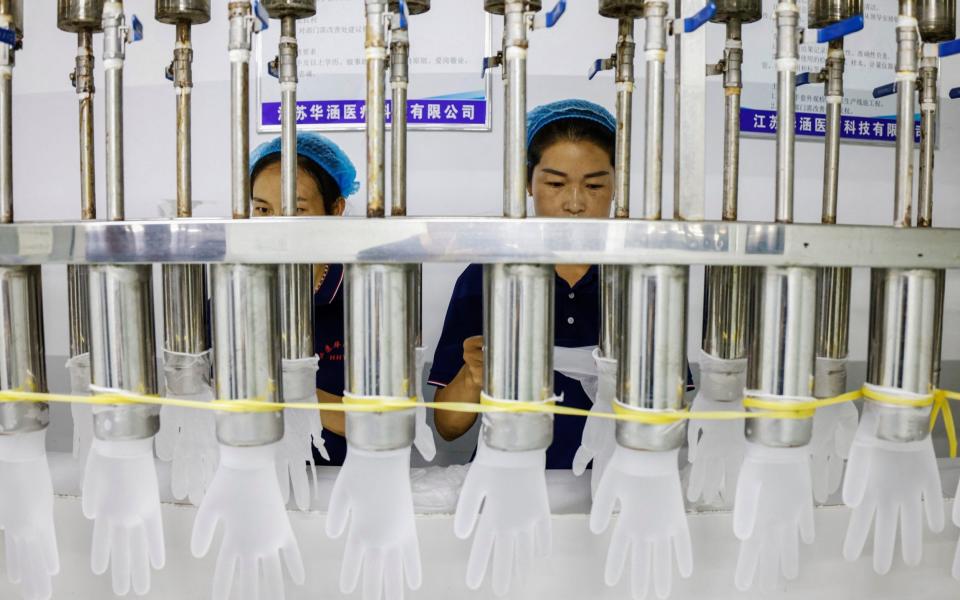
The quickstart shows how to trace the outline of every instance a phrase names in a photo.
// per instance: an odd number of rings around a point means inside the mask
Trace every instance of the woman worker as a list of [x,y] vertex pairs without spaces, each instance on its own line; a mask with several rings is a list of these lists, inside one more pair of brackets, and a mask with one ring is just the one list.
[[[297,134],[298,169],[297,180],[297,214],[305,216],[341,216],[345,208],[345,198],[356,192],[359,186],[354,165],[342,150],[328,138],[315,133],[303,132]],[[319,402],[341,402],[344,385],[343,264],[330,264],[314,266],[314,345],[319,361],[316,377],[316,394]],[[280,137],[257,147],[251,155],[252,213],[255,217],[282,215],[281,204]],[[315,449],[313,458],[318,465],[342,465],[346,452],[344,413],[322,411],[323,442],[330,457],[327,461]]]
[[[527,136],[528,158],[527,188],[537,217],[609,218],[614,191],[615,118],[603,107],[584,100],[568,99],[537,107],[527,114]],[[455,284],[428,381],[437,387],[436,402],[480,402],[483,367],[483,267],[475,264],[467,267]],[[555,283],[555,345],[562,347],[594,346],[598,343],[600,324],[600,279],[597,265],[557,265]],[[555,417],[553,442],[546,452],[547,469],[570,469],[583,432],[585,418],[559,415]],[[476,414],[437,410],[434,417],[438,432],[448,442],[462,435],[474,424]],[[554,392],[563,396],[565,406],[590,409],[591,402],[578,381],[554,372]]]

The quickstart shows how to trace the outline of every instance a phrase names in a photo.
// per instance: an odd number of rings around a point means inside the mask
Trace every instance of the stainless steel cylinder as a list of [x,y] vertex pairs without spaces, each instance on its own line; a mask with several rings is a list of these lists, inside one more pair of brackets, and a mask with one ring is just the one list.
[[[345,393],[362,397],[410,399],[416,392],[416,365],[411,313],[415,308],[410,305],[413,296],[411,289],[415,282],[416,270],[414,265],[355,264],[347,266],[345,278]],[[346,413],[346,435],[350,445],[367,450],[391,450],[411,446],[414,435],[414,410],[372,413]]]
[[735,21],[742,23],[751,23],[759,20],[762,16],[762,0],[715,0],[716,10],[715,14],[711,21],[715,22],[724,23]]
[[817,309],[816,356],[833,359],[847,358],[850,314],[851,269],[847,267],[822,267],[817,270]]
[[[483,392],[493,399],[540,402],[553,397],[554,292],[554,268],[550,265],[512,265],[493,264],[484,266],[484,347]],[[483,416],[485,442],[491,447],[508,451],[520,451],[546,448],[553,440],[553,416],[538,414],[506,414],[492,413]]]
[[777,36],[776,41],[777,85],[777,112],[778,118],[776,154],[776,198],[775,215],[777,223],[791,223],[793,219],[793,211],[795,172],[795,149],[796,77],[799,61],[799,12],[795,2],[786,1],[779,4],[776,11]]
[[709,266],[705,267],[702,349],[712,356],[727,360],[744,359],[747,355],[748,333],[749,298],[751,278],[750,268],[741,266]]
[[[910,227],[912,222],[913,166],[914,142],[914,109],[916,85],[916,78],[918,67],[918,43],[917,30],[907,23],[897,27],[897,56],[896,69],[898,74],[897,87],[897,107],[896,112],[897,130],[895,171],[894,227]],[[901,11],[905,10],[904,5],[909,3],[901,1]]]
[[[484,0],[484,10],[489,13],[497,15],[504,15],[506,4],[513,0]],[[523,2],[524,6],[524,10],[536,12],[541,10],[542,6],[542,0],[526,0]]]
[[843,93],[843,77],[845,66],[843,39],[830,41],[825,67],[826,74],[825,87],[826,112],[823,196],[821,221],[826,224],[836,224],[838,193],[840,151],[841,115]]
[[623,293],[625,282],[625,274],[623,268],[619,265],[601,265],[599,269],[601,280],[601,321],[599,345],[601,355],[605,358],[615,359],[619,357],[624,332],[621,323],[622,313]]
[[270,17],[276,19],[281,19],[287,17],[292,17],[296,19],[308,18],[314,16],[316,9],[316,0],[261,0],[261,4],[267,11]]
[[173,61],[169,68],[173,78],[177,101],[176,114],[176,166],[177,188],[177,217],[183,218],[192,217],[192,109],[191,102],[193,82],[192,77],[192,68],[193,54],[191,36],[191,25],[187,22],[176,22],[176,44]]
[[[871,274],[871,289],[873,293],[870,314],[867,381],[875,385],[902,390],[909,393],[924,395],[931,391],[934,362],[933,355],[937,297],[937,275],[935,271],[916,269],[874,269]],[[902,442],[923,440],[928,434],[930,408],[911,408],[878,403],[878,437],[889,441]]]
[[68,311],[70,356],[72,357],[87,353],[89,349],[89,290],[88,265],[67,265],[68,283]]
[[[626,293],[623,309],[623,325],[626,335],[618,362],[617,402],[634,409],[657,411],[681,410],[685,408],[686,370],[686,321],[688,268],[684,266],[631,265],[626,267]],[[616,439],[621,446],[640,450],[663,451],[680,447],[686,438],[686,421],[680,421],[667,425],[656,425],[619,421],[616,424]]]
[[[47,392],[45,361],[41,280],[40,266],[0,266],[0,390],[11,391]],[[33,431],[44,429],[49,424],[49,412],[47,403],[23,402],[0,402],[0,435]]]
[[[748,389],[788,405],[791,401],[807,400],[813,396],[813,385],[816,315],[816,269],[804,267],[767,267],[764,272],[761,294],[758,352],[748,358]],[[773,447],[793,447],[806,445],[810,440],[812,432],[812,418],[802,419],[759,419],[746,421],[746,433],[749,440]]]
[[739,21],[733,20],[726,22],[726,42],[724,52],[724,86],[725,102],[723,196],[723,205],[722,214],[723,220],[737,220],[738,201],[740,130],[740,115],[742,80],[741,68],[743,56],[741,34],[741,25]]
[[[282,402],[282,376],[280,341],[276,334],[280,323],[277,288],[277,267],[273,265],[216,264],[211,266],[212,325],[214,354],[214,376],[217,398],[227,400],[255,399],[278,403]],[[232,446],[258,446],[279,441],[283,436],[283,417],[281,412],[221,413],[217,413],[217,437],[221,443]]]
[[102,13],[104,0],[57,0],[57,24],[59,29],[67,32],[78,33],[83,31],[92,32],[98,32],[102,30]]
[[[15,46],[0,43],[0,223],[12,223],[14,217],[13,194],[13,140],[12,131],[13,127],[12,114],[12,78],[15,61]],[[0,0],[0,24],[9,27],[16,22],[18,12],[22,9],[17,2]]]
[[615,168],[614,173],[615,183],[615,206],[614,213],[616,218],[629,218],[629,213],[631,174],[632,122],[633,91],[635,78],[634,69],[635,44],[634,39],[634,23],[632,19],[624,18],[618,22],[618,39],[616,49],[616,68],[617,100],[616,110],[617,128],[615,138]]
[[386,0],[365,0],[366,16],[365,42],[366,62],[366,95],[367,199],[367,216],[377,218],[385,216],[385,72],[387,56],[386,29],[384,18],[386,7]]
[[252,43],[252,22],[251,5],[249,1],[235,1],[229,3],[229,39],[228,44],[231,66],[231,204],[233,219],[249,219],[250,213],[251,184],[249,170],[249,65]]
[[957,7],[956,0],[917,0],[916,17],[918,21],[920,36],[923,42],[930,43],[938,43],[953,40],[956,36],[956,25]]
[[205,269],[203,265],[195,264],[164,264],[162,268],[164,323],[164,349],[179,353],[196,354],[206,351],[210,347],[207,338],[207,330],[204,318],[204,307],[207,301]]
[[93,99],[94,91],[94,59],[91,30],[78,32],[78,50],[75,69],[71,76],[79,101],[79,139],[81,195],[81,218],[85,220],[96,219],[95,157]]
[[281,336],[282,356],[289,359],[308,358],[315,354],[313,339],[313,292],[314,288],[313,275],[313,265],[307,264],[279,264],[278,283],[281,293],[280,297],[281,307]]
[[939,388],[940,384],[942,352],[943,338],[943,328],[946,270],[935,270],[936,283],[933,334],[933,341],[932,370],[931,383],[934,388]]
[[[405,4],[410,15],[418,15],[429,11],[430,7],[430,0],[408,0]],[[399,12],[399,2],[395,0],[391,0],[389,3],[389,10],[392,12]]]
[[211,13],[210,0],[156,0],[155,7],[156,19],[163,23],[170,24],[187,23],[196,25],[205,23],[210,20]]
[[391,135],[391,216],[406,216],[407,212],[407,105],[409,74],[409,38],[405,29],[398,29],[391,32],[390,55],[391,90],[392,106]]
[[527,106],[527,81],[526,77],[527,57],[527,24],[524,11],[524,3],[520,0],[507,0],[504,21],[504,107],[505,111],[504,156],[504,194],[503,199],[504,217],[522,218],[526,216],[527,182],[526,114]]
[[936,119],[938,108],[938,94],[937,90],[938,68],[938,59],[933,57],[923,57],[920,69],[920,100],[921,122],[919,164],[917,227],[928,227],[932,226],[934,187],[934,182]]
[[863,0],[808,0],[808,28],[819,29],[857,15],[863,14]]
[[599,14],[605,17],[620,19],[638,19],[644,17],[644,0],[599,0]]
[[125,56],[126,37],[125,30],[126,25],[122,3],[118,2],[105,3],[103,17],[103,60],[105,69],[106,185],[107,219],[112,220],[123,220],[125,215],[124,202],[123,118],[123,67]]
[[[156,351],[154,332],[152,272],[151,265],[99,265],[91,265],[89,273],[90,343],[91,382],[93,386],[142,394],[154,394],[158,393]],[[159,430],[159,407],[150,405],[118,405],[105,409],[99,408],[94,411],[94,433],[99,440],[124,440],[141,439],[153,436]]]
[[664,90],[664,77],[666,50],[666,22],[668,3],[663,0],[645,0],[645,56],[646,72],[644,166],[644,189],[642,219],[658,220],[661,216],[663,188]]

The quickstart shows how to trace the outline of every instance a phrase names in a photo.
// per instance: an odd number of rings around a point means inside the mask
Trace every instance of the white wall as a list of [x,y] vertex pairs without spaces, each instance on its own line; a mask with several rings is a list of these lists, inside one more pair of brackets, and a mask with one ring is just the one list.
[[[54,2],[26,2],[26,46],[16,57],[14,111],[16,212],[18,220],[75,219],[79,216],[76,99],[67,77],[74,64],[75,36],[56,30]],[[144,19],[147,38],[129,48],[125,78],[126,202],[128,218],[155,218],[175,194],[173,86],[162,77],[172,52],[173,28],[152,21],[153,1],[129,0],[126,5]],[[409,165],[410,213],[416,215],[496,215],[501,207],[501,130],[499,77],[495,77],[493,132],[411,132]],[[197,216],[229,215],[228,61],[226,51],[226,1],[215,0],[213,21],[195,29],[194,152],[194,194]],[[565,97],[583,97],[612,107],[614,90],[608,73],[589,83],[584,75],[592,59],[610,54],[615,40],[614,22],[597,16],[595,2],[571,2],[566,16],[556,30],[536,32],[531,36],[529,106]],[[892,216],[893,147],[843,146],[839,217],[842,223],[888,224]],[[743,139],[742,146],[740,213],[745,220],[772,220],[773,210],[774,140]],[[960,104],[945,101],[938,161],[935,224],[946,227],[960,227],[960,212],[955,201],[960,191],[960,170],[955,168],[960,149]],[[822,145],[805,141],[797,146],[796,221],[819,221],[822,168]],[[44,269],[47,353],[60,356],[68,354],[65,268],[55,266]],[[713,80],[708,95],[709,116],[706,134],[708,218],[719,218],[721,176],[722,92]],[[425,333],[428,344],[438,336],[449,293],[460,266],[432,265],[425,268]],[[854,361],[865,358],[867,301],[866,272],[855,273],[851,351]],[[702,269],[691,270],[690,355],[695,361],[698,348]],[[635,109],[637,113],[633,171],[636,202],[642,189],[642,85],[638,85]],[[947,301],[944,359],[960,359],[957,304]],[[331,134],[358,165],[363,182],[363,132]],[[665,142],[665,215],[672,213],[672,140],[669,134]],[[960,66],[945,60],[942,90],[960,85]],[[103,94],[97,94],[97,159],[102,163]],[[708,27],[711,59],[721,54],[722,27]],[[105,216],[102,164],[98,164],[98,211]],[[960,294],[956,272],[948,277],[948,299]],[[671,90],[668,84],[666,132],[672,132]],[[364,197],[362,189],[351,204],[356,215]],[[99,60],[97,84],[103,92]],[[100,55],[100,35],[94,41]],[[254,143],[268,138],[254,135]]]

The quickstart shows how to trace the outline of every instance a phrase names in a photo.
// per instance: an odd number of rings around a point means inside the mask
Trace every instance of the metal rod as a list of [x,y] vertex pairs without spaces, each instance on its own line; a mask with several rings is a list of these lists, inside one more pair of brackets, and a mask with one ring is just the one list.
[[641,218],[648,220],[660,220],[662,208],[663,139],[664,70],[666,50],[666,20],[668,4],[663,0],[648,0],[644,3],[645,11],[645,55],[646,67],[644,189],[643,204]]
[[366,58],[366,131],[367,153],[367,217],[382,218],[385,214],[385,74],[387,54],[385,13],[386,9],[386,0],[365,0],[366,12],[365,46]]
[[95,160],[93,98],[95,90],[94,85],[94,59],[92,33],[89,29],[77,33],[78,48],[75,71],[72,77],[79,101],[80,176],[81,182],[81,218],[85,220],[96,219]]
[[176,26],[176,47],[174,53],[173,71],[177,102],[176,112],[177,130],[176,150],[177,162],[177,217],[183,218],[192,216],[192,202],[191,189],[192,185],[191,160],[191,112],[192,66],[191,26],[189,22],[179,22]]
[[825,69],[825,89],[826,111],[822,220],[823,224],[836,224],[840,151],[841,111],[844,91],[843,86],[843,76],[845,63],[843,38],[830,42]]
[[[704,135],[706,124],[706,78],[704,66],[706,62],[706,30],[702,27],[693,32],[674,36],[675,58],[674,97],[674,141],[673,148],[674,220],[703,220],[705,216],[705,152]],[[684,17],[703,9],[704,0],[675,0],[674,5],[674,23],[680,23]]]
[[918,207],[917,227],[930,227],[932,223],[934,188],[933,171],[934,167],[935,135],[936,118],[938,107],[937,85],[938,73],[937,58],[933,56],[929,57],[925,56],[922,60],[920,71],[920,86],[921,132],[920,141]]
[[732,19],[726,23],[726,44],[724,54],[724,76],[725,110],[724,147],[723,198],[722,219],[728,221],[735,221],[737,217],[740,137],[740,110],[742,85],[741,76],[742,53],[741,26],[740,20]]
[[517,0],[509,0],[505,3],[504,24],[505,124],[504,187],[504,217],[521,218],[526,217],[526,175],[527,171],[526,158],[527,154],[526,141],[526,72],[528,43],[526,29],[525,2]]
[[103,36],[104,46],[103,59],[105,71],[106,183],[107,217],[110,220],[124,220],[125,215],[124,198],[123,123],[123,66],[125,57],[126,37],[126,27],[122,1],[113,1],[104,3],[103,16]]
[[775,220],[780,223],[789,223],[793,221],[795,150],[795,115],[796,99],[795,95],[796,81],[799,59],[798,36],[799,12],[796,3],[792,1],[783,1],[778,4],[775,12],[777,31],[776,45],[777,85],[777,112],[778,116],[777,139]]
[[249,66],[251,50],[252,23],[251,4],[248,0],[231,1],[228,6],[229,16],[229,54],[231,65],[231,203],[233,219],[247,219],[250,215],[251,186],[249,172]]
[[392,102],[391,125],[391,206],[390,215],[395,216],[407,216],[407,100],[409,77],[409,37],[407,29],[396,28],[391,31],[390,60]]
[[[15,64],[15,47],[5,43],[0,45],[0,223],[12,223],[14,218],[13,194],[12,105],[12,84],[13,68]],[[13,29],[15,17],[12,11],[16,9],[10,3],[4,3],[2,7],[9,11],[0,15],[0,25],[7,29]]]
[[914,137],[914,108],[918,63],[918,34],[913,1],[901,0],[897,28],[897,108],[896,112],[897,126],[894,211],[894,227],[910,227],[912,223],[913,167]]

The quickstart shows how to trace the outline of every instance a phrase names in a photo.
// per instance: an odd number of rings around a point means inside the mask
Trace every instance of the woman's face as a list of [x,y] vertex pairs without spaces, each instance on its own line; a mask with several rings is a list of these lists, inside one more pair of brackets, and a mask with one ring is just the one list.
[[559,141],[548,147],[533,171],[529,193],[533,196],[536,215],[543,217],[609,218],[613,192],[613,168],[609,154],[592,142]]
[[[260,171],[252,183],[252,213],[254,217],[282,215],[281,194],[281,166],[279,160],[269,165]],[[327,216],[322,195],[315,178],[302,168],[298,167],[297,182],[297,216]],[[345,202],[341,196],[334,204],[334,215],[338,216],[343,213]]]

